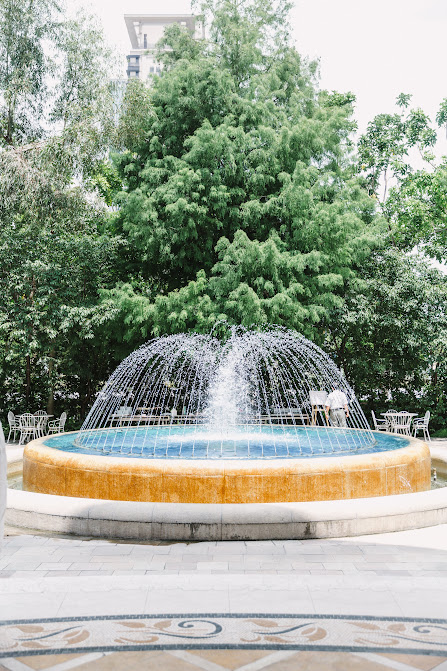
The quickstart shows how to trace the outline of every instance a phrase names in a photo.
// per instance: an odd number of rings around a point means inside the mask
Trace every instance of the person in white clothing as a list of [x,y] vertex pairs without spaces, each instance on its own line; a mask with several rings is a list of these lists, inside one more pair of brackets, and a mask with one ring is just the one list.
[[333,386],[333,390],[327,397],[325,405],[325,410],[326,420],[329,424],[329,413],[330,415],[331,423],[337,427],[347,427],[347,423],[346,421],[349,416],[349,409],[347,397],[344,392]]

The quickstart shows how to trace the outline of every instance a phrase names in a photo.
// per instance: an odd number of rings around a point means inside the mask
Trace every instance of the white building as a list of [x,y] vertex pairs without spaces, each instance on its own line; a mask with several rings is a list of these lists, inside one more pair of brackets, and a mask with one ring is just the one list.
[[156,45],[163,35],[165,27],[177,23],[186,27],[196,39],[204,37],[204,26],[192,15],[157,15],[129,14],[124,16],[132,48],[127,58],[128,63],[127,72],[128,78],[139,78],[144,80],[160,72],[162,66],[155,58]]

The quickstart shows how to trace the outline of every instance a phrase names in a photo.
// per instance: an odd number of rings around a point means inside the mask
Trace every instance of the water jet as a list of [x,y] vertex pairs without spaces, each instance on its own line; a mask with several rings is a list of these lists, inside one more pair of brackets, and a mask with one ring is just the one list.
[[[211,336],[180,334],[152,340],[128,356],[115,371],[99,394],[80,431],[30,442],[24,454],[24,487],[28,491],[83,498],[172,503],[271,503],[317,501],[371,497],[423,491],[430,489],[430,453],[425,443],[405,437],[371,432],[354,392],[332,360],[313,343],[295,332],[276,327],[255,332],[237,327],[223,345]],[[336,387],[346,394],[350,410],[346,428],[327,424],[322,406],[314,399]]]

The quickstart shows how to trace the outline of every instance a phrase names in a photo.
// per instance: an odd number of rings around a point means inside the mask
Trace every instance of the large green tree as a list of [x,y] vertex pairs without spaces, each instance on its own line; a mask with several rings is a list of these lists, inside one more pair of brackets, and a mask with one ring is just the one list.
[[410,108],[411,95],[401,93],[397,100],[399,112],[392,114],[378,114],[368,125],[366,132],[360,139],[358,147],[360,169],[368,191],[376,199],[378,207],[389,223],[389,228],[393,234],[392,242],[405,250],[410,250],[416,246],[427,255],[441,261],[447,261],[447,223],[446,214],[447,192],[447,158],[437,159],[435,149],[440,127],[447,123],[447,98],[441,103],[435,124],[420,108]]
[[444,363],[447,338],[447,278],[442,272],[429,266],[425,260],[412,255],[406,255],[390,244],[373,253],[349,282],[342,307],[333,310],[327,322],[325,349],[332,354],[353,384],[366,410],[384,411],[391,407],[402,408],[420,413],[430,410],[437,427],[445,425],[445,402],[447,387],[446,367]]
[[341,302],[344,284],[351,275],[353,264],[368,253],[374,204],[358,183],[349,162],[353,96],[317,91],[317,65],[302,58],[287,40],[287,3],[281,0],[270,5],[252,0],[217,0],[202,7],[211,18],[207,40],[197,42],[177,25],[167,31],[162,45],[171,47],[164,57],[167,67],[147,95],[140,83],[129,88],[121,127],[132,130],[135,108],[143,125],[140,133],[132,132],[116,163],[126,185],[114,230],[129,241],[129,259],[141,276],[141,284],[131,283],[113,293],[130,329],[141,322],[145,334],[195,328],[206,329],[218,318],[248,324],[272,321],[294,327],[318,338],[318,325],[329,309]]
[[[43,0],[27,3],[5,0],[0,6],[0,18],[4,31],[0,38],[5,58],[0,71],[0,94],[4,120],[3,145],[0,149],[0,400],[0,412],[31,410],[46,406],[49,412],[55,412],[55,400],[61,399],[61,406],[70,412],[84,414],[100,377],[106,375],[112,364],[104,340],[94,338],[107,317],[99,298],[100,287],[112,287],[116,280],[114,262],[120,242],[104,232],[108,212],[97,194],[98,177],[106,171],[107,143],[113,125],[114,105],[107,79],[114,66],[109,52],[94,20],[82,14],[68,21],[54,4]],[[22,39],[31,41],[29,55],[23,50]],[[23,27],[17,28],[20,12],[25,13]]]

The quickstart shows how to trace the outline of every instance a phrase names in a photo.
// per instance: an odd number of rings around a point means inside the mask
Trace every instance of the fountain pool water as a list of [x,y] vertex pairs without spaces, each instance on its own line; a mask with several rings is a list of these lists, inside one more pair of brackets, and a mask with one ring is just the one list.
[[[104,386],[79,432],[33,441],[26,449],[24,463],[24,484],[28,490],[96,498],[176,502],[266,502],[351,498],[429,489],[430,463],[428,448],[420,441],[372,432],[351,387],[333,361],[319,348],[298,333],[277,327],[258,332],[234,327],[224,345],[211,336],[179,334],[149,341],[124,360]],[[325,413],[325,398],[334,388],[345,392],[350,411],[345,426],[332,426]]]
[[405,437],[387,434],[377,434],[373,443],[368,443],[357,429],[329,429],[319,426],[312,427],[302,426],[235,426],[226,432],[204,426],[185,426],[172,425],[166,426],[145,427],[108,430],[97,430],[94,445],[79,445],[83,436],[79,433],[62,434],[45,440],[45,445],[75,454],[93,455],[99,453],[114,457],[124,456],[133,458],[156,459],[205,459],[210,460],[231,459],[274,459],[328,457],[334,457],[352,453],[361,454],[377,453],[401,448],[410,442]]

